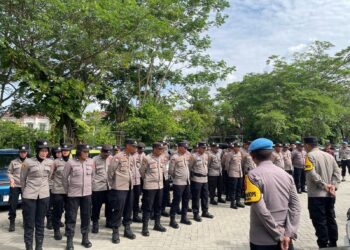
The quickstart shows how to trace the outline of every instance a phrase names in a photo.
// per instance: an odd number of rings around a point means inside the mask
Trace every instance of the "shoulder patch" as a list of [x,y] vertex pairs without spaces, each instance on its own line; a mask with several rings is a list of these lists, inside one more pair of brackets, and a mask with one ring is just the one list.
[[246,175],[245,178],[245,184],[244,182],[245,190],[245,204],[250,205],[253,203],[259,202],[261,200],[262,194],[261,196],[261,191],[259,187],[251,181],[248,175]]
[[307,171],[311,171],[314,167],[313,163],[311,162],[308,156],[306,156],[305,163],[305,169],[303,170]]

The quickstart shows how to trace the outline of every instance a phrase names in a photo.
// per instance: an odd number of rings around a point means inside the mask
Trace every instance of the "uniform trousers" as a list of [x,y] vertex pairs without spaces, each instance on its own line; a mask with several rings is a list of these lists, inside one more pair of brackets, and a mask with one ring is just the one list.
[[137,185],[134,185],[133,188],[133,216],[139,215],[138,214],[140,211],[140,204],[139,206],[140,201],[141,191],[141,184]]
[[8,217],[10,221],[15,220],[16,216],[16,211],[18,203],[20,193],[21,194],[22,194],[21,189],[21,187],[10,187],[9,200],[9,210]]
[[24,239],[25,243],[33,243],[33,234],[35,228],[35,238],[37,242],[40,241],[42,242],[44,237],[44,224],[45,216],[47,212],[49,204],[49,197],[41,199],[23,199],[22,204],[22,210],[24,226]]
[[305,173],[304,168],[294,168],[294,179],[297,190],[298,191],[304,191],[305,189]]
[[142,221],[144,222],[148,222],[153,211],[155,218],[160,218],[162,206],[163,190],[164,189],[143,189],[143,202],[142,206],[143,210]]
[[[111,209],[111,225],[113,229],[115,229],[119,228],[122,224],[125,226],[130,225],[132,222],[131,215],[132,217],[133,203],[133,191],[132,189],[126,190],[116,190],[112,189],[111,191],[110,189],[109,197]],[[123,217],[123,222],[122,220]]]
[[[60,229],[61,219],[62,215],[65,210],[67,211],[66,206],[67,204],[67,195],[65,194],[55,194],[53,193],[51,197],[53,204],[53,213],[52,220],[53,228],[54,230],[58,230]],[[67,217],[67,212],[65,213],[65,217]]]
[[316,232],[317,239],[317,243],[319,247],[335,246],[338,239],[338,229],[335,217],[334,204],[335,206],[335,198],[331,197],[308,197],[308,208],[311,219]]
[[66,222],[66,229],[67,237],[74,237],[75,232],[75,228],[78,210],[80,206],[81,231],[82,235],[83,234],[89,233],[90,226],[91,210],[91,195],[87,195],[89,196],[75,197],[68,197],[67,200]]
[[342,173],[342,177],[345,177],[346,175],[346,167],[348,170],[349,175],[350,173],[350,160],[342,160],[341,163],[342,171],[341,175]]
[[202,213],[207,213],[208,211],[208,198],[209,194],[208,187],[208,183],[201,183],[193,181],[191,181],[191,185],[192,203],[192,209],[194,214],[198,214],[199,212],[199,204],[201,199],[201,205]]
[[103,204],[105,204],[105,211],[106,221],[109,221],[110,219],[110,210],[111,212],[109,201],[109,191],[107,190],[103,191],[93,191],[92,194],[92,213],[91,220],[94,222],[98,222],[100,218],[100,212]]
[[167,181],[164,177],[163,179],[163,189],[162,204],[161,206],[162,210],[166,210],[165,209],[170,203],[170,185],[169,178]]
[[210,199],[214,199],[216,192],[217,189],[217,195],[220,200],[222,195],[223,189],[223,180],[222,175],[219,176],[208,176],[208,177],[209,195]]
[[241,192],[242,188],[243,178],[239,177],[228,177],[229,189],[229,195],[232,202],[235,201],[240,201],[241,196]]
[[186,216],[187,214],[190,197],[190,185],[173,185],[173,198],[171,206],[170,213],[171,216],[175,216],[179,208],[181,201],[181,214],[182,216]]

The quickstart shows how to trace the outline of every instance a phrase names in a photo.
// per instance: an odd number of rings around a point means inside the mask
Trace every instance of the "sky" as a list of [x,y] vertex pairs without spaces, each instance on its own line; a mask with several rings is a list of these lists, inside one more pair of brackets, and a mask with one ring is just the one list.
[[270,55],[279,55],[288,58],[295,52],[300,52],[306,49],[309,44],[316,40],[323,41],[328,41],[335,45],[334,51],[338,51],[350,45],[350,0],[230,0],[230,7],[224,11],[229,16],[223,26],[210,30],[209,34],[212,38],[212,48],[208,51],[212,58],[219,60],[223,59],[230,65],[234,65],[236,70],[226,81],[219,83],[219,87],[224,87],[229,83],[234,81],[241,80],[246,73],[255,72],[262,72],[267,70],[266,61]]

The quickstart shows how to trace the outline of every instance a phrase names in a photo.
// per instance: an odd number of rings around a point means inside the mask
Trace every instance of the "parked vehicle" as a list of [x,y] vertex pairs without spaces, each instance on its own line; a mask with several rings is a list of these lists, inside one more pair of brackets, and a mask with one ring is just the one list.
[[[0,206],[4,206],[8,205],[9,200],[10,184],[9,179],[7,174],[7,170],[10,163],[13,160],[18,156],[18,150],[16,149],[0,149]],[[21,195],[19,198],[19,202],[21,202]]]

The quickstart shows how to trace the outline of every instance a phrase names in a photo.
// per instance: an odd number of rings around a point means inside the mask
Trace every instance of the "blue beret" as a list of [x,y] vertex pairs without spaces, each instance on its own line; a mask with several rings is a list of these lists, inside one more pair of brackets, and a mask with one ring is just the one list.
[[248,149],[249,151],[250,152],[258,150],[272,150],[273,148],[273,142],[271,140],[264,138],[261,138],[254,140],[250,145]]

